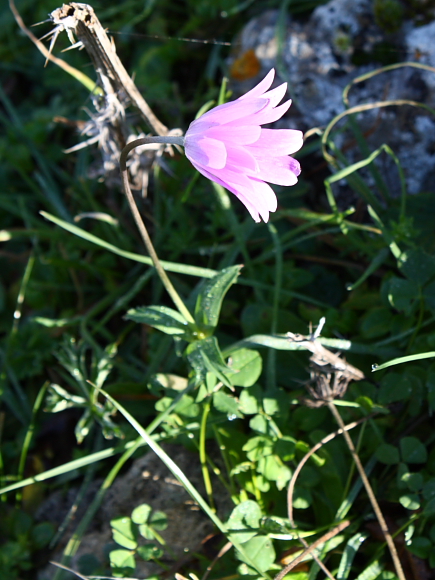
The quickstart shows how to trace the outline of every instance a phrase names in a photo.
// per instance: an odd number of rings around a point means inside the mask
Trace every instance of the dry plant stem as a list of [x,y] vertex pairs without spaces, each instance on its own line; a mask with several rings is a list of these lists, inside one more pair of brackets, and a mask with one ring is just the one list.
[[296,566],[307,556],[321,544],[325,543],[338,534],[344,529],[350,525],[350,520],[345,520],[338,525],[327,533],[322,536],[312,544],[301,554],[297,557],[284,568],[275,576],[274,580],[281,580]]
[[396,573],[399,580],[406,580],[394,542],[388,528],[381,510],[375,496],[362,464],[357,453],[350,436],[345,429],[345,426],[340,414],[332,401],[327,403],[330,410],[343,432],[343,435],[354,460],[362,481],[378,521],[391,554]]
[[201,580],[207,580],[208,577],[213,568],[218,561],[232,546],[232,542],[227,542],[221,549],[209,566],[207,568]]
[[120,166],[124,191],[134,218],[142,238],[156,270],[163,284],[178,310],[184,317],[188,323],[194,323],[194,320],[175,289],[160,262],[142,218],[138,209],[131,191],[128,178],[127,161],[128,154],[135,148],[142,145],[157,143],[183,145],[183,137],[157,137],[153,136],[139,139],[129,143],[123,150],[120,157]]
[[289,484],[287,495],[288,517],[292,527],[296,527],[293,518],[293,494],[296,481],[303,467],[310,457],[315,453],[323,446],[345,431],[348,431],[352,429],[371,418],[374,415],[370,415],[357,421],[351,423],[326,436],[314,446],[310,450],[302,459],[295,470]]
[[[314,446],[303,458],[299,463],[290,481],[287,494],[288,516],[292,527],[296,528],[293,517],[293,494],[296,481],[303,467],[308,460],[317,450],[343,432],[344,430],[340,429],[335,432],[325,437]],[[313,556],[316,562],[330,580],[335,580],[335,578],[329,571],[321,560],[314,554]],[[370,417],[366,417],[355,422],[349,424],[345,426],[345,430],[350,430],[368,419]],[[308,549],[309,545],[304,538],[299,537],[299,540],[304,547]]]
[[9,5],[12,12],[17,23],[20,28],[26,35],[35,45],[38,49],[46,58],[46,59],[51,61],[63,69],[72,76],[77,78],[78,75],[80,75],[80,71],[69,65],[67,62],[52,55],[42,42],[37,38],[32,33],[25,25],[15,5],[14,0],[9,0]]
[[[159,121],[136,87],[133,81],[127,72],[117,54],[114,43],[110,40],[91,6],[81,3],[71,2],[55,10],[50,15],[53,22],[70,33],[74,33],[86,49],[92,60],[95,69],[106,92],[118,95],[121,90],[127,94],[128,98],[138,109],[143,117],[156,133],[160,135],[166,135],[168,131],[167,127]],[[112,85],[109,91],[108,84]]]

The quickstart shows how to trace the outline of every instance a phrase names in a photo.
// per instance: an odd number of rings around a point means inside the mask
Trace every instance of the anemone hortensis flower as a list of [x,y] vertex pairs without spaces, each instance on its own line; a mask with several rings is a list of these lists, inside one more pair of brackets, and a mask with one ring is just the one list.
[[269,218],[269,213],[277,210],[277,199],[274,191],[267,182],[284,186],[290,186],[296,184],[300,169],[299,162],[289,155],[301,149],[303,142],[303,136],[301,131],[289,129],[268,129],[261,126],[278,120],[285,114],[291,104],[289,100],[278,106],[287,91],[287,82],[269,91],[276,73],[273,68],[258,85],[238,99],[213,108],[191,123],[184,137],[185,154],[196,169],[207,178],[219,184],[236,195],[246,207],[255,221],[260,222],[260,216],[266,223]]

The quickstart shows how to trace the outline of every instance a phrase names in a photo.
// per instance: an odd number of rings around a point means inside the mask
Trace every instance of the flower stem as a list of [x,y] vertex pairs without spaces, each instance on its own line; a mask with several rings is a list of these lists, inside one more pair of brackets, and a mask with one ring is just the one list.
[[337,409],[332,401],[328,402],[328,406],[342,431],[343,436],[351,453],[360,476],[376,516],[389,549],[397,575],[400,580],[406,580],[394,542],[390,533],[383,515],[359,457],[357,453],[351,438],[345,427],[344,423]]
[[126,162],[129,153],[135,148],[142,145],[157,143],[183,145],[184,140],[183,137],[173,136],[168,136],[160,137],[153,136],[138,139],[127,144],[121,153],[120,160],[120,165],[122,180],[124,191],[136,224],[157,272],[163,284],[175,305],[187,322],[193,324],[194,320],[192,316],[172,284],[160,262],[140,213],[138,209],[129,185],[127,166]]

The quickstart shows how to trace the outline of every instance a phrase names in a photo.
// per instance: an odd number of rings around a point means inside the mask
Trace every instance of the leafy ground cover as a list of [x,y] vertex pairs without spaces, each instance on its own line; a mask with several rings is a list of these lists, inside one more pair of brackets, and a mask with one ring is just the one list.
[[[333,143],[344,122],[315,131],[297,156],[304,170],[297,186],[277,189],[280,207],[268,224],[255,224],[236,200],[200,176],[181,153],[154,166],[146,199],[137,198],[157,251],[174,286],[194,318],[191,325],[175,309],[149,262],[120,187],[96,177],[99,152],[90,147],[66,156],[63,150],[77,144],[77,134],[92,107],[87,89],[52,63],[44,69],[42,56],[16,26],[10,9],[4,6],[0,17],[2,41],[1,135],[0,324],[1,335],[0,494],[0,579],[33,578],[62,539],[58,529],[36,518],[38,506],[54,489],[85,488],[97,477],[104,481],[65,549],[66,567],[115,478],[147,446],[157,453],[216,525],[217,553],[199,557],[178,574],[202,577],[216,555],[210,578],[270,578],[284,573],[289,580],[312,580],[329,574],[338,579],[390,579],[401,573],[393,564],[381,528],[345,438],[333,435],[343,420],[379,503],[405,578],[429,578],[435,565],[435,459],[433,421],[435,405],[435,296],[434,191],[424,191],[410,197],[397,159],[403,195],[392,198],[375,161],[394,152],[385,145],[351,166]],[[147,3],[93,4],[101,22],[116,34],[117,51],[156,114],[167,126],[185,128],[207,102],[232,98],[221,84],[229,46],[179,41],[183,38],[230,41],[246,19],[273,5],[269,2],[164,1]],[[111,522],[114,542],[107,561],[83,565],[82,576],[134,577],[136,559],[152,560],[167,568],[171,555],[161,536],[170,521],[145,504]],[[159,444],[166,440],[195,449],[203,472],[205,494],[201,495]],[[22,2],[18,6],[27,24],[43,20],[58,6]],[[334,183],[347,180],[350,198],[358,201],[358,211],[334,200]],[[215,513],[217,477],[234,505],[230,513]],[[85,53],[73,50],[64,58],[93,79]],[[275,3],[274,7],[302,14],[317,2]],[[305,549],[301,542],[315,546],[292,571],[284,568]],[[344,120],[360,139],[358,117],[349,114]],[[325,159],[321,174],[306,170]],[[66,36],[58,39],[55,52],[69,44]],[[59,568],[55,578],[74,577]]]

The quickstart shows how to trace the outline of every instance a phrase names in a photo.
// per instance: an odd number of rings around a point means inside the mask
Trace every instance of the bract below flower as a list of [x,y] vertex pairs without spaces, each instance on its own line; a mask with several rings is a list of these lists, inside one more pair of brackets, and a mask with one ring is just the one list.
[[258,85],[237,100],[218,106],[207,112],[191,124],[185,135],[184,144],[186,156],[198,171],[209,179],[221,185],[236,195],[246,207],[255,221],[268,221],[270,212],[277,210],[277,199],[273,190],[267,182],[285,186],[294,185],[300,172],[300,164],[290,154],[299,150],[303,143],[302,131],[287,129],[265,129],[260,126],[276,121],[284,115],[291,105],[291,99],[278,106],[287,91],[287,82],[270,91],[275,73],[273,68]]

